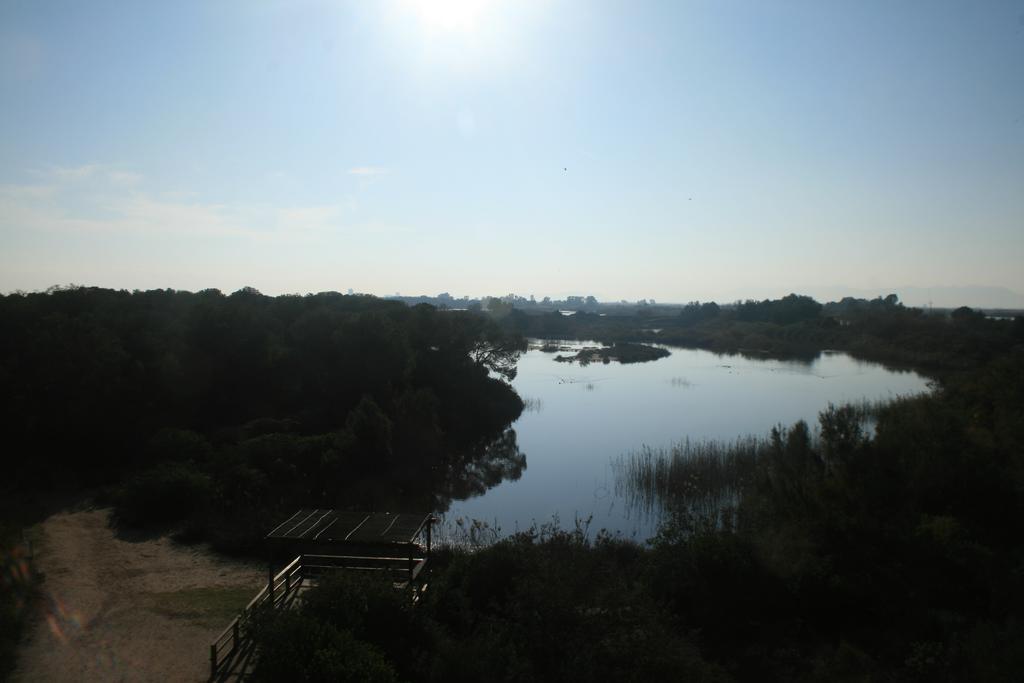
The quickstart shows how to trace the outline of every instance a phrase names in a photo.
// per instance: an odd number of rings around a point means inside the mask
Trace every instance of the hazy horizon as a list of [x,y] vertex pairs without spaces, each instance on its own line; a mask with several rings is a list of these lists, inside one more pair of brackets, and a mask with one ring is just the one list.
[[130,291],[150,289],[166,289],[196,292],[208,289],[217,289],[226,295],[250,286],[266,296],[293,295],[302,296],[327,292],[374,296],[382,298],[436,298],[447,293],[453,300],[482,300],[492,297],[516,296],[541,302],[546,296],[554,301],[563,301],[568,297],[581,297],[594,296],[600,304],[635,304],[642,300],[651,304],[666,305],[682,305],[696,301],[730,304],[751,300],[778,299],[790,294],[809,296],[822,303],[835,302],[847,297],[869,300],[896,294],[903,305],[920,308],[954,308],[962,306],[989,309],[1024,310],[1024,295],[1005,288],[979,287],[938,287],[930,288],[902,287],[871,289],[860,289],[840,286],[793,288],[787,290],[733,293],[715,297],[670,299],[654,297],[642,297],[635,299],[611,296],[598,296],[586,288],[555,293],[541,292],[454,292],[446,290],[435,292],[368,292],[351,288],[336,287],[319,290],[267,290],[249,285],[222,287],[211,286],[138,288],[100,285],[88,283],[66,283],[30,290],[18,289],[0,294],[35,293],[70,287],[96,287]]
[[553,0],[400,0],[358,3],[312,1],[292,3],[4,3],[0,14],[0,291],[33,290],[70,283],[129,289],[256,288],[266,293],[357,290],[382,295],[591,294],[602,300],[728,301],[803,293],[823,299],[896,293],[910,305],[1024,307],[1024,103],[1024,7],[1019,2],[793,3],[713,2],[582,3]]

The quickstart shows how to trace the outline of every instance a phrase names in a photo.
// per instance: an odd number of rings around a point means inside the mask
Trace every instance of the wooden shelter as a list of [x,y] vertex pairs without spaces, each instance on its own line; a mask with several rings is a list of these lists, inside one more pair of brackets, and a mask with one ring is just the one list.
[[379,545],[392,546],[416,543],[422,537],[426,547],[430,548],[430,530],[432,515],[385,512],[345,512],[338,510],[300,510],[265,535],[268,540],[291,542],[326,547],[342,547],[348,545]]
[[269,562],[267,583],[232,622],[210,645],[211,681],[240,677],[250,663],[254,651],[245,627],[253,613],[266,608],[286,609],[294,605],[302,590],[314,585],[324,576],[342,570],[378,571],[392,581],[396,588],[411,589],[413,600],[418,600],[426,585],[424,572],[431,550],[431,528],[435,520],[432,514],[353,512],[324,509],[301,509],[273,529],[266,537],[274,556],[295,558],[275,573],[274,559]]
[[272,530],[266,537],[269,542],[300,554],[351,555],[377,555],[406,557],[411,554],[430,555],[433,515],[383,512],[355,512],[326,509],[301,509]]
[[300,556],[306,576],[311,579],[337,569],[381,570],[392,574],[395,580],[418,588],[420,575],[425,567],[431,551],[433,515],[428,513],[357,512],[328,509],[301,509],[273,529],[266,537],[275,556],[284,558]]

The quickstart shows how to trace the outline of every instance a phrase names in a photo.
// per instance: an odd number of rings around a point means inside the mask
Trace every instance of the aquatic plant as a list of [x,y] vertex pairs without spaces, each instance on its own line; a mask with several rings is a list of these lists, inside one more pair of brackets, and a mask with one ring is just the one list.
[[764,439],[746,436],[733,442],[699,441],[686,440],[667,448],[653,448],[646,446],[620,457],[611,464],[616,477],[615,493],[626,499],[628,505],[642,514],[660,516],[664,513],[686,511],[703,516],[718,517],[737,504],[745,488],[752,480],[758,459],[765,453],[770,444]]

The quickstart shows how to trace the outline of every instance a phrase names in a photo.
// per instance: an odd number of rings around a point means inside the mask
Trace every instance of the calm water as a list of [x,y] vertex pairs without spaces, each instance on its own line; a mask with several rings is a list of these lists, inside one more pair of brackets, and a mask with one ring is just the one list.
[[[824,353],[814,362],[745,359],[740,356],[721,356],[705,351],[672,348],[670,357],[647,363],[578,365],[553,361],[555,355],[532,348],[521,358],[514,386],[529,407],[514,425],[520,449],[526,454],[527,467],[519,480],[503,482],[480,497],[454,502],[444,519],[449,526],[458,518],[483,520],[507,533],[558,518],[563,527],[572,527],[575,518],[593,517],[590,530],[605,528],[642,540],[652,535],[657,522],[627,508],[623,499],[616,496],[612,460],[643,446],[666,447],[683,440],[730,439],[748,435],[765,435],[776,424],[788,425],[802,418],[815,427],[818,412],[831,403],[895,397],[928,391],[927,380],[915,373],[894,371],[838,353]],[[560,342],[575,349],[586,344]]]

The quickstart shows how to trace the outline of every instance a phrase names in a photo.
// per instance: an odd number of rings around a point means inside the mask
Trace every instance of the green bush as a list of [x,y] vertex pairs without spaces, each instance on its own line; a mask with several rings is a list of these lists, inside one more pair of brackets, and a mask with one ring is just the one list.
[[165,526],[183,520],[197,513],[210,500],[213,490],[210,478],[187,463],[168,463],[134,476],[116,491],[114,513],[117,523],[133,527],[149,528]]
[[434,577],[423,608],[445,636],[439,640],[433,661],[430,680],[447,681],[496,680],[538,681],[649,680],[729,680],[723,669],[704,660],[694,644],[674,628],[668,614],[656,603],[640,579],[646,553],[637,545],[601,535],[592,544],[581,530],[570,532],[547,526],[521,533],[488,548],[456,557],[441,575]]
[[329,577],[303,597],[302,614],[341,631],[347,631],[360,640],[376,644],[405,680],[413,677],[433,639],[421,615],[414,607],[408,592],[396,590],[390,581],[375,572],[364,573],[348,572]]
[[182,462],[205,463],[212,459],[213,450],[206,438],[196,432],[188,430],[165,428],[157,432],[150,440],[147,446],[146,453],[149,463],[176,462]]
[[332,683],[393,683],[399,680],[394,670],[377,648],[354,637],[350,631],[338,629],[313,617],[300,613],[288,611],[269,614],[254,628],[252,633],[259,655],[251,681],[300,681]]

